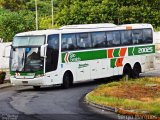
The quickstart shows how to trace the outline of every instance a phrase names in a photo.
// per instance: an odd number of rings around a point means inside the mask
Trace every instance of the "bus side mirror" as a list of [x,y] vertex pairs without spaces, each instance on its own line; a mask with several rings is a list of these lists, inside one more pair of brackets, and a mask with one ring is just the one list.
[[10,58],[11,45],[7,46],[4,48],[3,54],[3,57],[8,58]]
[[40,56],[42,57],[46,57],[46,49],[48,45],[49,44],[44,44],[46,45],[42,45],[40,51]]

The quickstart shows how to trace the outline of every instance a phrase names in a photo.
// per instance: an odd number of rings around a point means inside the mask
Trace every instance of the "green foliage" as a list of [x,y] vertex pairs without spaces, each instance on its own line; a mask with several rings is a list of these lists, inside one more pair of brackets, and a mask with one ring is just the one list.
[[10,9],[8,10],[15,11],[20,10],[25,8],[25,3],[29,0],[0,0],[0,6],[4,7],[6,9]]
[[[109,22],[117,24],[140,23],[151,23],[157,31],[160,30],[160,0],[53,0],[54,12],[54,27],[71,24],[75,24],[98,23],[107,23]],[[10,41],[12,37],[13,37],[15,33],[28,30],[34,30],[35,22],[35,15],[34,17],[35,11],[35,0],[0,0],[0,21],[1,25],[0,27],[0,31],[1,31],[6,32],[5,36],[0,33],[3,38]],[[51,0],[37,0],[38,11],[38,15],[39,29],[43,29],[52,28],[52,16],[51,18],[52,11],[52,7]],[[7,25],[5,24],[9,22],[10,21],[11,22]],[[27,11],[25,12],[19,12],[21,11]],[[7,34],[10,32],[9,36]],[[4,31],[4,27],[6,30]],[[7,28],[10,27],[10,29]],[[7,21],[6,23],[4,22]]]
[[52,20],[51,16],[47,16],[45,17],[41,17],[39,20],[39,29],[47,29],[52,28]]
[[17,33],[24,31],[28,31],[34,29],[34,23],[32,22],[34,22],[33,18],[34,20],[33,14],[30,12],[20,11],[18,12],[3,12],[3,14],[1,14],[0,19],[0,38],[2,38],[6,41],[8,41],[6,42],[12,41],[14,35]]
[[160,27],[158,27],[154,30],[156,31],[160,31]]
[[[92,0],[90,0],[83,2],[77,1],[71,2],[73,3],[69,6],[64,6],[62,10],[58,13],[56,14],[55,18],[55,22],[60,25],[73,24],[78,24],[95,23],[110,22],[114,22],[114,17],[116,13],[117,9],[117,6],[113,3],[110,2],[108,3],[107,4],[101,0],[100,0],[96,2]],[[106,5],[108,4],[108,6]]]
[[65,0],[61,0],[61,3],[59,3],[59,8],[63,8],[58,10],[61,10],[56,14],[55,19],[56,24],[60,25],[73,24],[98,23],[109,22],[111,22],[117,24],[137,23],[150,23],[155,27],[156,27],[160,26],[160,21],[159,23],[160,15],[160,4],[159,0],[154,0],[151,2],[148,0],[128,0],[130,1],[122,0],[86,0],[88,1],[78,0],[71,1]]
[[[38,15],[41,16],[43,16],[46,15],[44,16],[51,15],[51,2],[47,0],[37,0]],[[26,6],[28,10],[33,11],[35,11],[35,0],[31,0],[28,2],[26,2]]]

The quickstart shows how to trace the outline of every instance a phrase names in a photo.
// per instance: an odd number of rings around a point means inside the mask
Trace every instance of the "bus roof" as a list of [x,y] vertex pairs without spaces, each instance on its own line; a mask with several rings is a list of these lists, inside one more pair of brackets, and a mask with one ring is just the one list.
[[154,29],[153,28],[151,24],[143,24],[145,23],[137,24],[129,24],[117,25],[110,23],[101,23],[97,24],[89,24],[73,25],[67,25],[62,27],[58,29],[54,29],[42,30],[32,31],[19,33],[15,35],[18,36],[24,36],[41,35],[48,35],[53,34],[66,33],[87,32],[101,31],[118,30],[135,29],[146,28],[150,28]]
[[116,25],[111,23],[100,23],[96,24],[89,24],[75,25],[67,25],[60,28],[61,29],[90,29],[103,28],[111,28],[116,27]]
[[[42,35],[53,34],[60,33],[56,30],[52,29],[48,30],[50,29],[46,30],[41,30],[31,31],[19,33],[14,36],[27,36],[38,35]],[[56,31],[57,31],[57,32],[56,33]]]
[[129,26],[133,28],[133,29],[144,28],[152,28],[152,25],[150,24],[145,24],[147,23],[143,24],[145,23],[141,24],[143,23],[139,24],[127,24],[119,25],[119,27],[129,27]]

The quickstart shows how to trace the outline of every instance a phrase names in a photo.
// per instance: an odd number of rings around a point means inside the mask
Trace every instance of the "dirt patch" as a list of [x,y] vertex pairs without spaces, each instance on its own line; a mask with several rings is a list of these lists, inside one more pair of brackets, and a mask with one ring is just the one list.
[[148,102],[153,101],[151,100],[156,99],[157,96],[160,96],[159,93],[160,95],[160,85],[154,86],[148,86],[142,85],[144,86],[140,85],[136,84],[136,85],[129,86],[127,85],[115,87],[113,87],[109,89],[106,88],[104,96],[111,96],[115,97],[120,98],[130,99],[143,101]]
[[127,81],[122,79],[122,80],[117,82],[113,82],[106,84],[100,86],[91,92],[87,97],[88,100],[94,103],[104,106],[110,106],[115,108],[119,108],[125,110],[134,111],[135,113],[142,114],[154,115],[155,116],[160,117],[160,77],[143,77],[145,78],[141,78],[134,80],[129,80]]

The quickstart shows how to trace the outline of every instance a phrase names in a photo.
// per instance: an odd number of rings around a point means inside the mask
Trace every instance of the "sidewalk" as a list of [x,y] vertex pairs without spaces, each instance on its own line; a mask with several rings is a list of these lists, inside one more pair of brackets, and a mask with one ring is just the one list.
[[11,83],[3,83],[5,84],[0,84],[0,89],[7,88],[7,87],[11,87],[12,86]]

